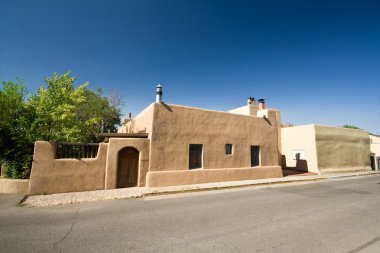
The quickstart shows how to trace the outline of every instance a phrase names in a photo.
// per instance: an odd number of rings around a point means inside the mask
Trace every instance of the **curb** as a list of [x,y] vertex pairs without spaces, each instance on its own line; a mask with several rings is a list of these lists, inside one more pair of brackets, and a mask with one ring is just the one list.
[[[242,188],[255,187],[259,187],[267,185],[269,186],[272,185],[279,185],[283,184],[311,182],[322,181],[327,179],[329,179],[324,177],[320,177],[318,178],[312,178],[296,180],[280,181],[269,182],[255,183],[244,184],[234,185],[219,186],[199,188],[192,188],[173,190],[155,191],[144,193],[141,196],[142,198],[147,197],[159,195],[179,194],[183,193],[200,192],[218,190],[222,190],[235,189]],[[241,182],[243,181],[238,181]]]
[[336,179],[337,178],[352,178],[356,177],[365,176],[379,175],[380,173],[380,171],[372,171],[370,172],[364,173],[362,172],[350,173],[334,174],[328,175],[328,178]]
[[380,171],[376,172],[371,171],[367,173],[356,173],[342,174],[326,175],[304,176],[291,176],[283,178],[260,179],[256,180],[234,181],[213,183],[177,186],[144,188],[136,189],[127,188],[108,190],[104,190],[85,192],[62,193],[46,195],[25,196],[19,204],[19,206],[36,207],[58,206],[62,205],[83,203],[108,200],[142,198],[160,195],[178,194],[185,193],[200,192],[232,189],[281,185],[295,183],[317,182],[331,179],[346,178],[352,178],[362,176],[380,175]]

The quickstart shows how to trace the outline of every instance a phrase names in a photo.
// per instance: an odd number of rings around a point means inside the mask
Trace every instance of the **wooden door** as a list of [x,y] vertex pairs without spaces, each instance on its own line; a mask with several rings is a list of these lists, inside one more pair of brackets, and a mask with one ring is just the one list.
[[121,149],[118,154],[117,179],[117,188],[133,187],[137,186],[138,176],[138,171],[139,153],[136,149],[131,147]]

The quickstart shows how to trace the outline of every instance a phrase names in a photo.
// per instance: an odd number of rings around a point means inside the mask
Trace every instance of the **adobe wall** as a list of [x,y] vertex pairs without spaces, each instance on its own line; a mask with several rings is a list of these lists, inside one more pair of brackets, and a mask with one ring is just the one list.
[[[149,171],[189,170],[189,144],[203,144],[203,169],[240,168],[251,167],[250,145],[259,145],[261,153],[261,162],[260,166],[278,166],[278,134],[276,112],[269,110],[267,119],[253,116],[233,114],[228,112],[213,111],[188,107],[155,103],[154,105],[153,124],[151,140],[150,157],[150,167]],[[225,144],[233,144],[233,155],[225,155]]]
[[315,125],[316,142],[318,162],[319,169],[323,173],[324,170],[344,170],[349,169],[366,170],[370,170],[370,141],[368,132],[361,130],[336,127],[331,127]]
[[152,171],[148,172],[147,177],[147,186],[152,187],[172,186],[179,185],[184,185],[208,183],[217,182],[234,181],[247,180],[251,180],[269,178],[278,178],[283,177],[282,172],[280,166],[266,166],[268,167],[242,168],[208,169],[189,170],[165,171]]
[[[315,138],[315,130],[314,125],[302,125],[304,126],[299,126],[283,128],[281,130],[281,143],[282,153],[285,157],[285,162],[282,166],[292,169],[303,171],[308,171],[312,172],[319,173],[318,166],[317,154]],[[293,159],[293,150],[305,150],[305,160],[297,160]]]
[[154,108],[154,104],[152,104],[145,109],[129,122],[121,127],[118,131],[118,133],[138,133],[142,132],[147,133],[151,133],[152,131],[153,112]]
[[55,159],[55,147],[52,143],[41,141],[37,141],[35,144],[33,161],[29,186],[29,195],[47,194],[69,192],[75,192],[93,190],[100,190],[105,188],[105,174],[107,150],[108,144],[102,143],[99,146],[97,157],[93,159]]
[[146,185],[146,174],[149,168],[149,147],[150,141],[149,139],[133,138],[110,138],[109,143],[108,154],[106,166],[106,170],[105,183],[106,181],[105,189],[115,189],[116,187],[117,180],[118,152],[122,149],[126,147],[133,147],[139,151],[139,163],[138,186],[141,187]]
[[29,179],[12,179],[0,178],[0,193],[17,193],[28,194],[29,183]]
[[277,131],[278,135],[277,137],[277,141],[278,149],[277,147],[278,159],[278,163],[281,167],[282,165],[282,137],[281,132],[282,128],[281,121],[281,114],[279,110],[272,110],[275,112],[277,124]]

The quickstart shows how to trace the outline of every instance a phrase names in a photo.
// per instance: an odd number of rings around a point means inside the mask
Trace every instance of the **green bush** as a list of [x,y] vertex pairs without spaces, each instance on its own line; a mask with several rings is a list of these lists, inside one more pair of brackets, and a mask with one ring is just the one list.
[[21,158],[18,160],[8,161],[10,160],[3,160],[2,165],[4,170],[5,168],[5,175],[7,178],[18,179],[25,179],[29,178],[31,170],[31,166],[33,157],[33,155],[25,155],[27,156]]
[[45,86],[41,86],[35,94],[27,93],[25,86],[21,81],[13,82],[3,82],[3,87],[0,91],[0,159],[6,168],[6,177],[13,178],[29,178],[33,156],[34,144],[37,140],[71,142],[99,142],[99,132],[106,131],[115,132],[120,122],[121,113],[119,108],[121,100],[104,96],[101,89],[94,91],[90,90],[87,83],[74,87],[75,77],[71,77],[69,72],[62,75],[54,73],[52,77],[45,79]]

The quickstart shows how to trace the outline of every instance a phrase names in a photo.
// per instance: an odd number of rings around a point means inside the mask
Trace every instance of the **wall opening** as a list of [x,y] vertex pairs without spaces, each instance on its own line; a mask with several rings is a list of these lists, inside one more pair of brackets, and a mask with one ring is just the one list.
[[225,154],[227,155],[231,155],[232,154],[232,150],[233,146],[232,144],[226,144],[225,147]]
[[202,144],[190,144],[189,149],[189,169],[194,169],[203,167],[202,166]]
[[139,157],[139,151],[132,147],[125,147],[118,152],[117,178],[117,188],[120,188],[133,187],[137,186],[138,179]]
[[260,146],[251,146],[251,167],[259,166],[260,164]]

